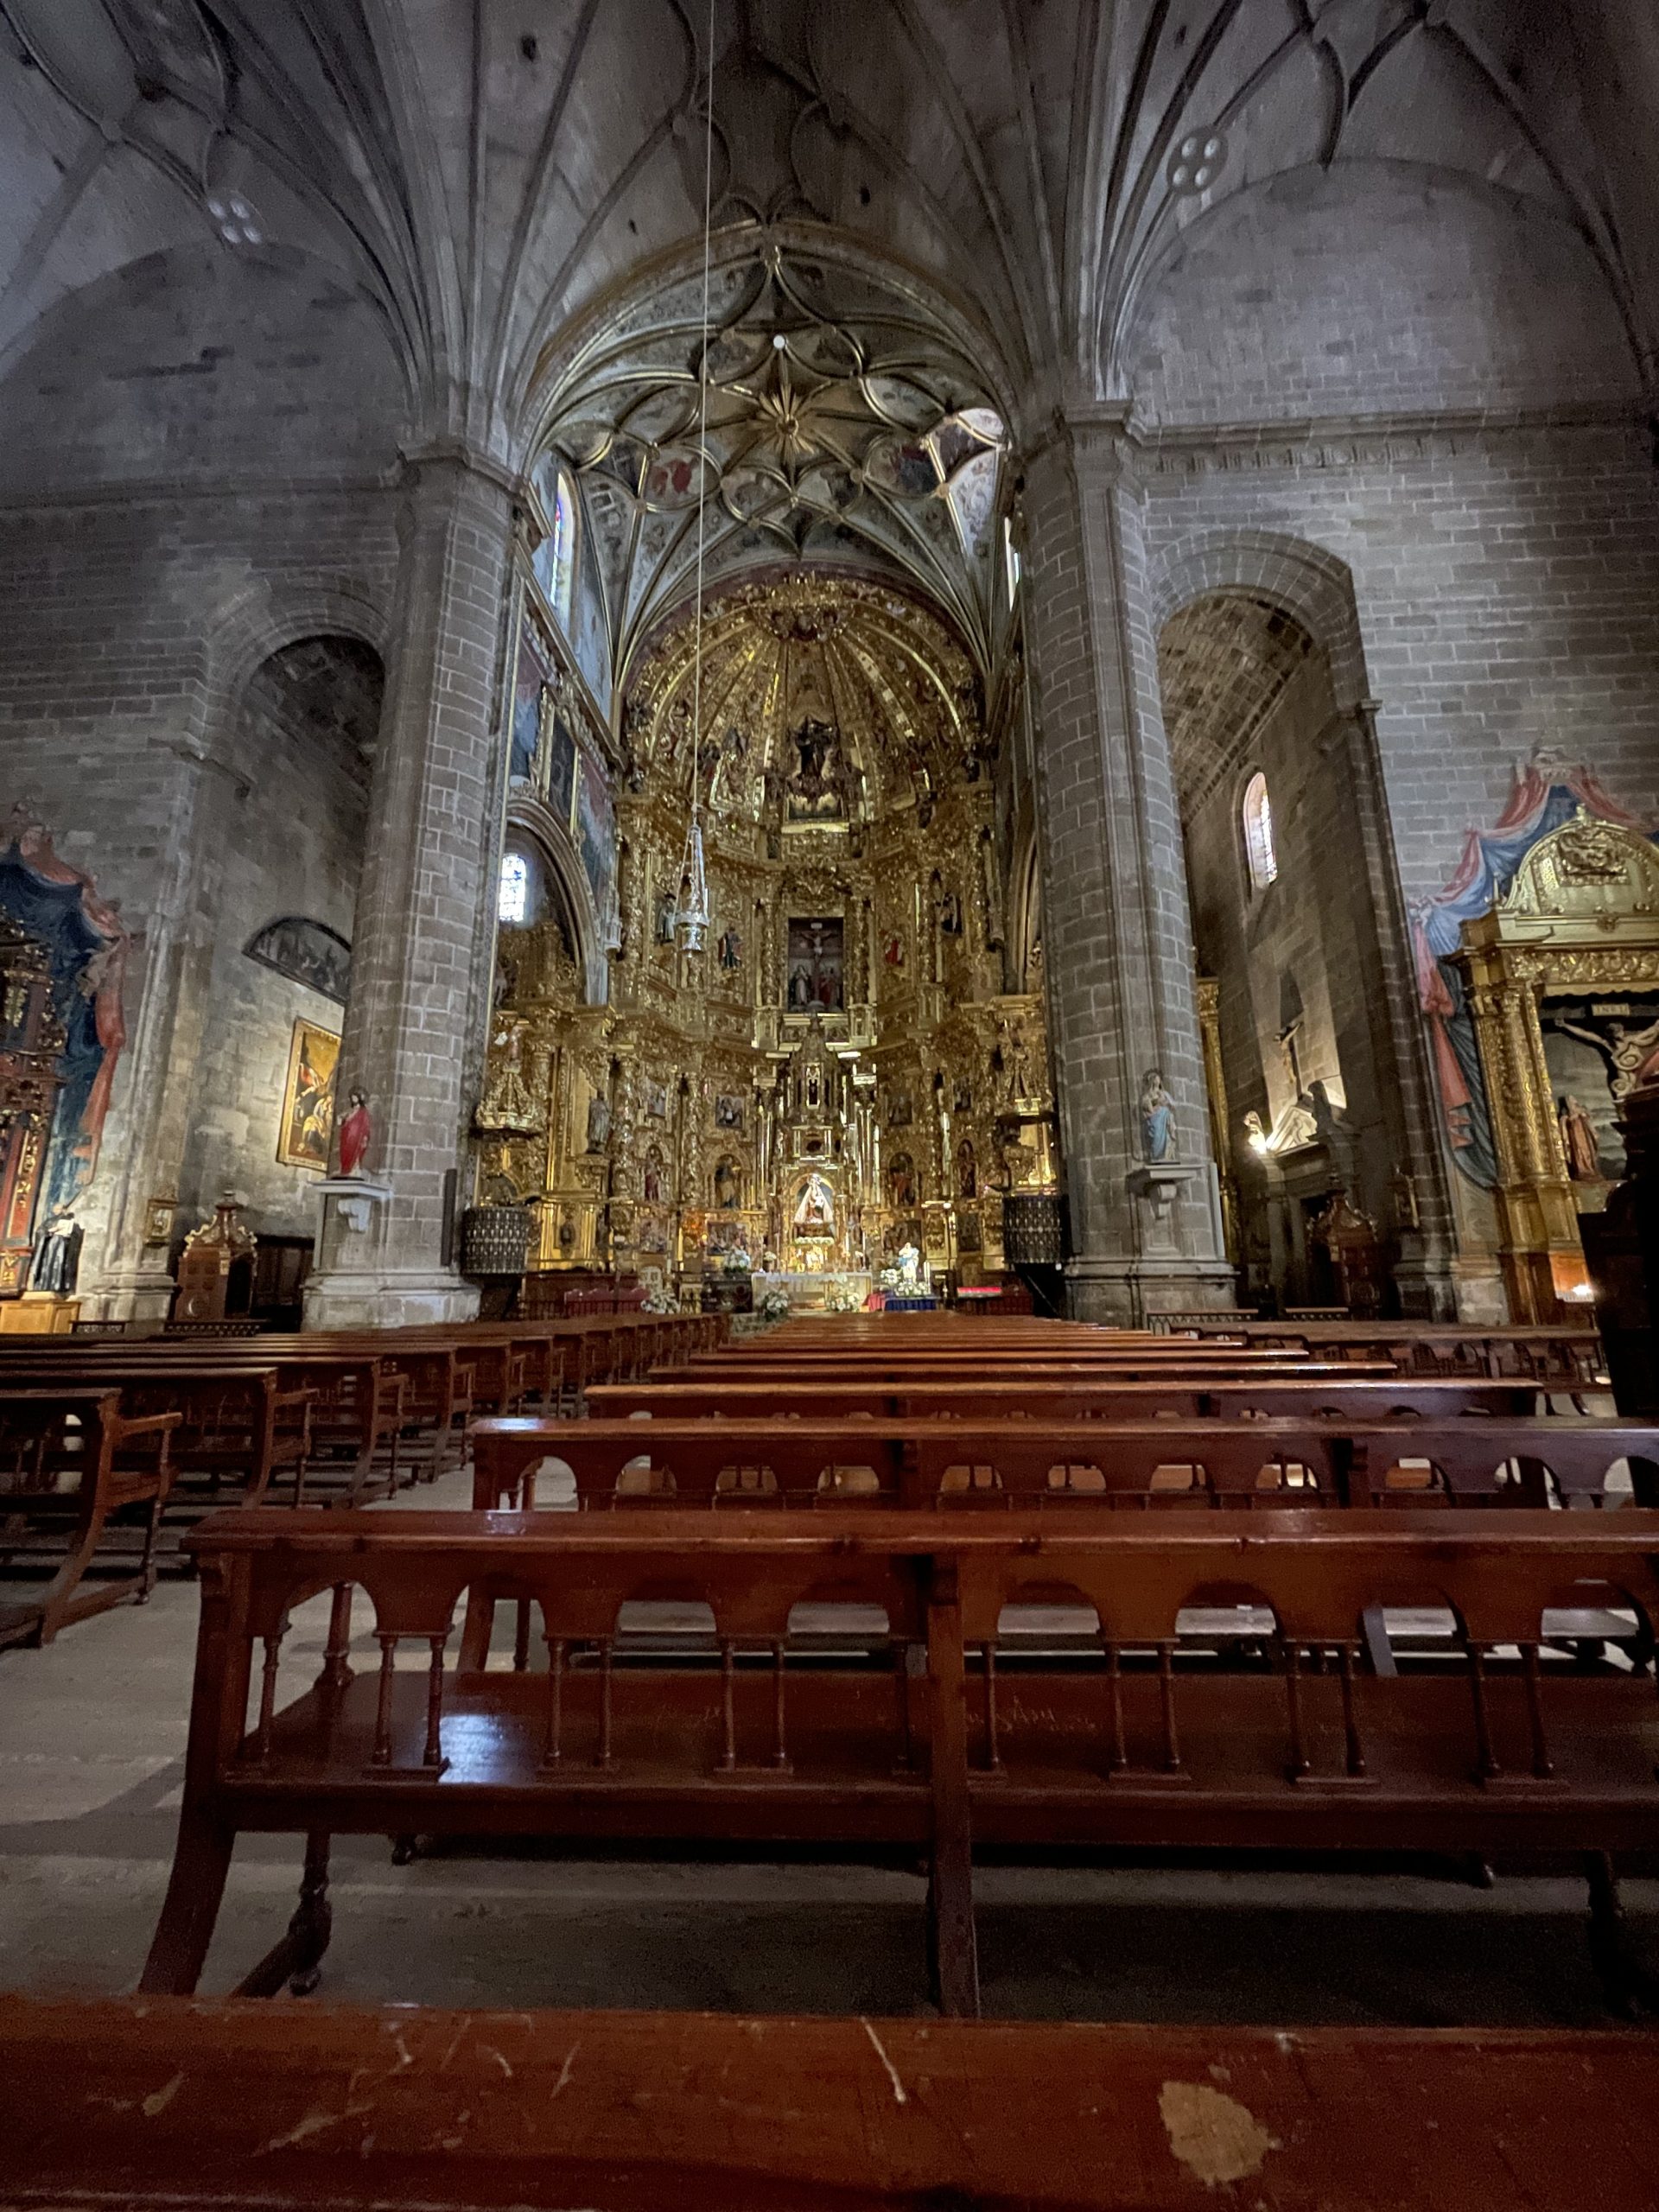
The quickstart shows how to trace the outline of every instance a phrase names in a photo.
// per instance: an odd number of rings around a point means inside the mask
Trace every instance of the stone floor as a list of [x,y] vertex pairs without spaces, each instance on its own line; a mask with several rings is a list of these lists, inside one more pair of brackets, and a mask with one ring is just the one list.
[[[1600,2024],[1608,2019],[1585,1951],[1582,1889],[1568,1880],[1506,1878],[1482,1893],[1452,1870],[1375,1875],[1147,1868],[1035,1872],[985,1868],[977,1879],[985,2010],[1002,2016],[1283,2024]],[[379,1840],[344,1839],[334,1850],[335,1932],[322,1987],[331,1996],[474,2005],[607,2005],[903,2013],[925,2010],[921,1882],[910,1873],[813,1865],[609,1864],[504,1853],[449,1853],[396,1869]],[[0,1988],[118,1993],[136,1982],[166,1883],[180,1795],[197,1599],[194,1583],[171,1579],[144,1608],[124,1607],[68,1630],[47,1651],[0,1654]],[[227,1989],[280,1934],[293,1904],[299,1855],[291,1838],[241,1841],[202,1988]],[[1659,1936],[1659,1883],[1628,1883],[1625,1904],[1643,1936]],[[321,1649],[324,1600],[295,1619],[295,1649]],[[407,1503],[461,1505],[467,1486],[457,1475]]]

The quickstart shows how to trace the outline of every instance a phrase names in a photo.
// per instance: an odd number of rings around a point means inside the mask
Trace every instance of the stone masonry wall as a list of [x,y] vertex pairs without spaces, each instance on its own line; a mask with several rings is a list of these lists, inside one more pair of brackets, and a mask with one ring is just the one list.
[[[50,505],[0,508],[0,799],[26,804],[54,830],[60,852],[96,877],[101,893],[118,901],[134,940],[124,996],[128,1044],[118,1076],[98,1174],[81,1215],[88,1233],[82,1280],[96,1279],[127,1169],[167,1190],[177,1170],[205,998],[200,985],[220,925],[204,868],[220,842],[231,788],[225,767],[237,706],[226,684],[286,639],[338,625],[355,609],[372,628],[390,602],[397,553],[388,493],[271,487],[253,496],[90,494]],[[176,1126],[156,1150],[165,1106]],[[135,1209],[152,1192],[134,1187]]]

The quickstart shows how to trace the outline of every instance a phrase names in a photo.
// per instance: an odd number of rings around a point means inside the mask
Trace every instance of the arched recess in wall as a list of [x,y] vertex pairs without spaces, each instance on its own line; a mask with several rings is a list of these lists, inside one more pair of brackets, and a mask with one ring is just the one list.
[[[598,1007],[608,1002],[609,971],[604,931],[584,868],[566,826],[541,803],[526,794],[517,793],[509,800],[503,844],[504,858],[516,851],[527,852],[543,872],[545,909],[556,915],[581,979],[582,1003]],[[498,902],[498,927],[505,926]]]
[[322,975],[269,957],[272,925],[297,916],[345,947],[351,945],[385,677],[379,653],[360,638],[327,630],[294,636],[264,652],[236,680],[262,639],[259,620],[219,634],[224,713],[219,716],[194,836],[195,891],[210,923],[186,964],[174,1035],[181,1063],[185,1039],[197,1039],[193,1062],[164,1071],[189,1097],[178,1194],[181,1232],[207,1218],[223,1190],[235,1191],[257,1236],[300,1241],[315,1234],[315,1182],[330,1161],[334,1077],[345,1009]]
[[1394,412],[1634,403],[1640,394],[1637,346],[1616,272],[1585,216],[1535,175],[1516,189],[1432,161],[1366,158],[1350,152],[1331,165],[1307,162],[1211,194],[1176,194],[1164,207],[1160,236],[1120,292],[1103,301],[1103,371],[1108,387],[1132,391],[1141,419],[1160,426],[1375,413],[1382,392]]
[[1008,890],[1007,980],[1010,989],[1019,992],[1043,990],[1043,926],[1040,851],[1035,823],[1028,804],[1022,804],[1015,830]]
[[[1164,711],[1182,814],[1217,1156],[1247,1300],[1340,1304],[1396,1297],[1406,1312],[1444,1312],[1449,1300],[1450,1213],[1444,1159],[1428,1108],[1427,1071],[1351,583],[1343,565],[1319,549],[1263,533],[1192,539],[1168,552],[1154,574]],[[1338,1197],[1375,1232],[1376,1283],[1356,1287],[1359,1269],[1335,1270],[1327,1240]],[[1253,868],[1243,824],[1258,775],[1270,792],[1277,874],[1265,882]]]

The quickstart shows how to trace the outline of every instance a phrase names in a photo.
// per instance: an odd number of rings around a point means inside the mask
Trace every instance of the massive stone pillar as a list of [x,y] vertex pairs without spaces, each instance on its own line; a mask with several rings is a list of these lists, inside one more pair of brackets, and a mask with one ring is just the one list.
[[353,1089],[365,1093],[374,1130],[357,1190],[331,1180],[322,1189],[317,1268],[304,1294],[307,1326],[396,1325],[466,1317],[476,1309],[477,1294],[443,1258],[444,1223],[462,1156],[467,1108],[465,1071],[475,1062],[487,984],[493,862],[501,792],[497,715],[510,579],[511,489],[494,473],[448,452],[411,462],[400,524],[401,554],[389,669],[353,941],[353,982],[340,1057],[338,1116],[345,1117]]
[[[1072,1311],[1082,1318],[1136,1322],[1148,1311],[1230,1305],[1236,1282],[1226,1257],[1208,1125],[1181,829],[1161,711],[1154,626],[1144,577],[1141,500],[1120,418],[1057,421],[1025,463],[1026,621],[1036,695],[1050,1019],[1074,1250],[1068,1269]],[[1142,1095],[1155,1071],[1173,1109],[1166,1118],[1142,1114]]]

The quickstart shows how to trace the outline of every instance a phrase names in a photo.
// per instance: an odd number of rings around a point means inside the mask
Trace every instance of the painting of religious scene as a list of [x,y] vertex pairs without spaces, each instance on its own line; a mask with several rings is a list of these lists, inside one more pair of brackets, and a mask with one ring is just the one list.
[[550,715],[548,744],[548,806],[563,825],[569,826],[576,774],[577,755],[575,740],[564,703],[556,694],[553,710]]
[[1636,992],[1589,996],[1549,995],[1540,1007],[1545,1054],[1567,1172],[1578,1191],[1580,1211],[1599,1209],[1603,1186],[1623,1177],[1626,1159],[1618,1116],[1626,1093],[1659,1065],[1659,995]]
[[257,933],[245,948],[248,957],[285,976],[344,1005],[349,991],[351,954],[349,944],[325,925],[303,917],[285,916],[271,923]]
[[528,616],[521,623],[512,709],[510,776],[514,784],[529,782],[533,776],[540,734],[543,693],[552,677],[551,658]]
[[601,768],[584,749],[581,756],[577,787],[576,842],[598,910],[602,916],[610,911],[610,889],[615,852],[614,807],[608,785]]
[[791,918],[788,924],[785,1008],[788,1013],[800,1014],[839,1013],[844,1009],[843,921],[840,917]]
[[741,1134],[744,1127],[746,1099],[740,1094],[717,1094],[715,1101],[715,1123],[718,1128]]
[[327,1171],[334,1118],[336,1076],[340,1040],[338,1035],[302,1018],[294,1022],[276,1155],[280,1164]]

